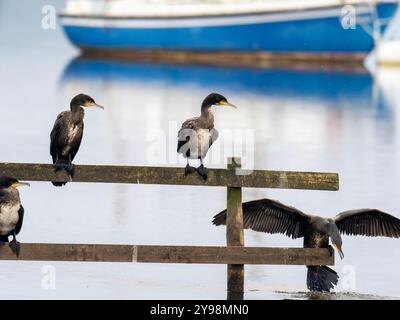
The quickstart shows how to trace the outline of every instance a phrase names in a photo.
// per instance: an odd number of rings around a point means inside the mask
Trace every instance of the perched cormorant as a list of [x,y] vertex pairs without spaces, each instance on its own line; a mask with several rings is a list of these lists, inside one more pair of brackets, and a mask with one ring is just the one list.
[[[313,215],[308,215],[293,207],[287,206],[277,201],[268,199],[262,199],[243,203],[243,218],[244,228],[256,231],[270,233],[281,233],[293,238],[304,238],[303,247],[320,248],[329,248],[332,254],[335,252],[329,244],[329,238],[331,238],[332,245],[337,249],[342,260],[344,256],[342,250],[342,241],[340,233],[351,235],[379,236],[392,237],[396,238],[400,237],[400,219],[376,209],[358,209],[341,212],[333,218],[325,218]],[[335,271],[325,266],[307,266],[308,270],[307,277],[307,286],[310,291],[329,292],[337,283],[339,277]],[[213,222],[216,226],[226,224],[226,209],[214,217]]]
[[20,249],[20,245],[15,236],[20,232],[22,226],[24,214],[24,209],[22,205],[17,187],[23,185],[29,186],[29,183],[19,182],[17,179],[4,176],[0,176],[0,238],[1,244],[8,243],[9,241],[8,237],[13,235],[13,238],[9,245],[13,252],[18,256]]
[[[203,100],[201,107],[201,115],[198,117],[192,118],[185,121],[178,133],[178,139],[177,152],[182,154],[187,160],[187,164],[185,168],[185,176],[196,171],[206,180],[207,178],[207,170],[203,164],[203,160],[214,141],[216,141],[218,137],[218,132],[214,127],[214,117],[211,108],[213,105],[222,106],[230,106],[236,108],[236,106],[228,102],[225,97],[217,93],[211,93]],[[189,159],[199,159],[201,164],[197,169],[189,165]]]
[[[105,108],[95,103],[94,99],[87,95],[83,94],[79,94],[72,99],[70,103],[70,111],[61,112],[57,117],[50,135],[51,140],[50,147],[50,152],[56,172],[64,169],[69,174],[71,181],[74,175],[74,166],[72,162],[79,149],[81,143],[84,127],[84,111],[83,107],[98,107],[102,109]],[[52,182],[54,186],[62,186],[66,184],[66,182]]]

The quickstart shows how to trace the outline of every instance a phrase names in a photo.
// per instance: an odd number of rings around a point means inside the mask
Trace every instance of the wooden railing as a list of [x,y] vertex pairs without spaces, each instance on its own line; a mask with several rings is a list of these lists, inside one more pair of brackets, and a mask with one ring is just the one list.
[[[337,173],[299,172],[292,171],[244,170],[240,168],[240,159],[229,158],[227,169],[208,169],[208,178],[206,182],[196,174],[184,177],[184,168],[95,165],[77,165],[74,182],[111,183],[186,185],[227,187],[227,247],[199,246],[175,246],[86,244],[64,244],[22,243],[19,258],[13,254],[8,246],[0,246],[0,260],[73,261],[172,263],[195,263],[228,264],[227,279],[228,299],[243,299],[244,283],[244,264],[286,264],[309,265],[334,265],[334,256],[329,253],[328,249],[306,248],[282,248],[244,247],[242,203],[242,188],[272,188],[318,190],[327,190],[334,191],[339,189],[339,178]],[[0,174],[11,176],[24,181],[69,181],[67,175],[63,172],[55,173],[52,165],[48,164],[16,163],[0,163]]]

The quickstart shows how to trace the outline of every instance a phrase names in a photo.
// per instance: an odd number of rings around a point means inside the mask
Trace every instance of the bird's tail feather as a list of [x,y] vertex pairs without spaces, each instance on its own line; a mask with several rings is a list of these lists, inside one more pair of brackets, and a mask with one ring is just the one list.
[[68,182],[58,182],[52,181],[51,183],[55,186],[59,187],[63,186]]
[[307,279],[307,285],[308,289],[312,291],[323,292],[330,292],[338,282],[339,277],[337,273],[329,267],[325,266],[308,266]]

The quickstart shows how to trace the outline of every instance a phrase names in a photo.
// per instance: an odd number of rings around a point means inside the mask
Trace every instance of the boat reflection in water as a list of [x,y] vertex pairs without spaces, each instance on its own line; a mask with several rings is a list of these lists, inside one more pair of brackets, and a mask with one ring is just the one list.
[[[110,161],[120,163],[131,162],[154,165],[176,165],[182,163],[176,153],[176,133],[181,122],[185,119],[198,114],[201,101],[210,92],[221,92],[240,107],[234,112],[215,109],[218,128],[239,129],[245,130],[251,128],[255,133],[255,147],[257,151],[254,156],[257,167],[279,165],[281,161],[268,153],[275,152],[282,154],[282,144],[295,145],[304,151],[328,153],[333,151],[328,148],[344,147],[347,143],[354,143],[352,136],[357,137],[357,127],[373,128],[378,133],[372,136],[378,146],[381,134],[392,135],[393,126],[387,126],[393,119],[391,106],[382,95],[379,86],[371,75],[365,69],[349,70],[269,68],[221,67],[201,65],[178,65],[132,61],[94,60],[79,57],[71,61],[63,72],[61,83],[66,99],[79,91],[94,94],[104,105],[111,106],[107,120],[109,129],[106,136],[112,137],[110,148],[120,145],[118,153]],[[149,143],[161,132],[167,136],[165,155],[155,159],[144,153],[133,156],[122,149],[130,144],[135,143],[137,150],[147,150]],[[224,167],[224,156],[219,159],[211,161],[211,166]],[[310,158],[302,159],[309,165]],[[268,164],[263,162],[265,158],[269,159]],[[384,131],[379,128],[385,126]]]
[[[221,67],[198,65],[176,65],[140,62],[131,62],[80,58],[76,58],[69,63],[62,76],[62,82],[70,84],[77,82],[96,81],[102,85],[104,89],[113,87],[115,89],[118,83],[158,84],[161,88],[166,86],[181,87],[194,86],[206,91],[217,88],[247,95],[255,94],[265,97],[288,99],[315,99],[331,103],[337,103],[347,105],[347,102],[358,100],[357,106],[372,107],[375,100],[373,96],[374,92],[374,80],[367,70],[361,68],[349,71],[318,68],[305,69],[275,68]],[[374,106],[385,110],[385,106],[380,103]]]

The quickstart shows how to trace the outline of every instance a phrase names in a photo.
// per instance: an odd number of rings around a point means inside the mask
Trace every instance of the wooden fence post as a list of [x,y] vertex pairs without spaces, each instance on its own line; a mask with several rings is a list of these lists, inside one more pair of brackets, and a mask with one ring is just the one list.
[[[227,217],[226,224],[227,246],[244,246],[243,220],[242,203],[242,187],[227,187]],[[243,299],[244,283],[244,264],[228,264],[227,269],[227,300],[239,300]],[[235,170],[241,167],[241,158],[228,158],[228,169]]]

